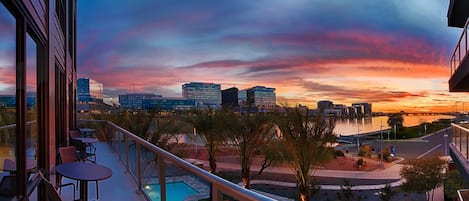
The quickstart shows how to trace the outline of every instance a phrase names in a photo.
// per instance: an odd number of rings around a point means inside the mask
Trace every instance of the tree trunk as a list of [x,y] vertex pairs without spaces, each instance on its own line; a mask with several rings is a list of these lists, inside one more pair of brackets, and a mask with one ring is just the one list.
[[301,184],[298,186],[299,190],[299,200],[302,201],[309,201],[310,193],[309,185],[301,185]]
[[244,177],[242,177],[243,187],[243,188],[250,189],[250,178]]
[[216,172],[217,164],[216,166],[216,161],[215,157],[209,157],[209,160],[210,172],[215,174]]
[[250,168],[244,167],[243,169],[242,167],[242,172],[241,174],[243,183],[243,187],[247,189],[250,189]]
[[209,159],[210,172],[214,174],[216,173],[216,167],[217,169],[215,154],[216,154],[215,151],[216,153],[215,145],[212,143],[210,143],[208,148],[208,158],[209,156],[208,161]]
[[264,158],[263,163],[260,170],[259,169],[258,175],[261,175],[262,173],[266,168],[271,166],[272,162],[272,160],[268,160],[268,163],[266,159],[265,160]]
[[309,196],[307,194],[303,193],[300,192],[299,199],[301,201],[309,201]]
[[241,175],[243,183],[243,187],[247,189],[250,189],[250,177],[251,179],[250,170],[250,161],[251,161],[249,157],[251,157],[250,156],[246,154],[242,157],[241,166]]

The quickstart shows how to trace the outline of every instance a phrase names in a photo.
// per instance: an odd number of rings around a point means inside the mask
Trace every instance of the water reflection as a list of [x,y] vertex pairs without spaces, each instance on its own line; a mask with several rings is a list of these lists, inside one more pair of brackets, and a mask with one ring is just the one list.
[[[376,117],[370,117],[355,119],[340,119],[336,121],[335,133],[343,135],[350,135],[360,133],[366,133],[390,128],[387,123],[388,117],[386,116],[380,116]],[[403,115],[404,120],[403,124],[405,127],[409,127],[419,125],[425,122],[429,123],[435,121],[439,119],[451,119],[455,117],[451,116],[443,115],[425,116],[421,115],[415,116],[409,116]]]

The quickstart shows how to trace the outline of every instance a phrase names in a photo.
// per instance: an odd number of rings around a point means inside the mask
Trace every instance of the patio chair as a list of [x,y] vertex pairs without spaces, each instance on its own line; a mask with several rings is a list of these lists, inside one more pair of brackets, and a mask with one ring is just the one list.
[[[63,164],[64,163],[77,162],[81,161],[81,158],[79,152],[75,146],[69,146],[67,147],[60,147],[59,150],[60,158]],[[99,194],[98,181],[96,181],[96,194],[98,200],[99,198]],[[78,179],[77,181],[77,187],[78,185]]]
[[[63,184],[56,187],[47,179],[45,177],[41,171],[38,171],[37,174],[41,177],[41,181],[43,182],[45,189],[49,199],[47,200],[52,201],[61,201],[63,200],[60,195],[60,191],[57,191],[57,189],[61,189],[63,187],[70,185],[72,185],[74,189],[76,188],[74,184],[72,183]],[[73,200],[76,200],[75,193],[75,189],[73,195]]]
[[[28,197],[32,193],[39,183],[43,180],[46,192],[49,196],[49,201],[63,201],[56,189],[61,189],[66,186],[73,186],[74,190],[76,186],[72,183],[62,184],[55,187],[48,181],[39,170],[29,181],[28,179],[27,188]],[[3,177],[0,182],[0,200],[14,200],[16,193],[16,176],[12,175],[8,175]],[[73,195],[73,200],[75,200],[75,191]]]
[[79,130],[69,130],[69,137],[72,138],[77,138],[81,137],[81,134]]
[[[91,143],[83,145],[83,143],[73,139],[82,137],[81,132],[78,130],[69,130],[69,133],[70,143],[78,148],[79,148],[80,151],[83,151],[84,154],[86,150],[86,154],[87,158],[93,158],[89,160],[96,162],[96,147],[92,144]],[[88,149],[81,150],[80,148],[84,148],[82,146],[86,147]]]
[[92,146],[88,146],[84,143],[79,140],[74,139],[70,139],[70,145],[74,146],[77,148],[79,155],[79,156],[82,161],[86,161],[86,160],[91,162],[96,163],[96,147]]

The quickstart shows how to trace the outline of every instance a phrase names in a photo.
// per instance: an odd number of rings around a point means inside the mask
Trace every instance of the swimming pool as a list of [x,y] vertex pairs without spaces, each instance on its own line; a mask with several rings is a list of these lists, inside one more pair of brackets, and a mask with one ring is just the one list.
[[[178,181],[180,182],[175,182],[167,183],[166,186],[166,195],[167,201],[181,201],[188,196],[200,193],[194,189],[193,188],[182,181]],[[161,200],[160,193],[160,185],[158,184],[150,184],[144,187],[145,192],[150,198],[153,201],[159,201]]]

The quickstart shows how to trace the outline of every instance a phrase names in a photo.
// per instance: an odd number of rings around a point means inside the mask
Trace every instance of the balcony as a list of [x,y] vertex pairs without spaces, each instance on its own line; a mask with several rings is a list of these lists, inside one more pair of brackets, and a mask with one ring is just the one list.
[[447,17],[448,17],[448,26],[455,27],[460,27],[460,28],[464,27],[466,20],[469,16],[469,11],[468,13],[469,7],[469,2],[465,0],[450,0]]
[[[452,124],[452,143],[449,144],[450,155],[456,167],[465,181],[469,181],[469,128],[468,130],[469,124]],[[458,195],[458,201],[469,201],[469,189],[462,189],[457,191]]]
[[451,76],[449,80],[449,92],[469,92],[469,60],[467,56],[469,48],[468,47],[468,38],[467,34],[468,30],[468,20],[465,24],[463,31],[461,35],[454,51],[451,57],[451,61],[450,65],[451,71]]
[[[119,127],[112,123],[105,121],[99,121],[83,120],[79,122],[80,127],[86,127],[95,129],[100,142],[95,144],[97,148],[97,163],[103,165],[112,169],[113,175],[108,179],[99,182],[99,200],[183,200],[179,198],[173,196],[181,196],[181,190],[173,188],[181,188],[180,183],[185,189],[190,191],[184,200],[262,200],[269,201],[273,199],[241,187],[212,174],[169,153],[154,145]],[[96,190],[94,182],[89,182],[88,191],[89,200],[96,200]],[[16,126],[13,125],[0,128],[0,136],[3,136],[2,141],[6,140],[11,142],[11,139],[4,139],[11,135],[3,135]],[[63,188],[62,195],[65,200],[72,200],[73,192],[72,188]],[[30,200],[37,200],[36,193],[32,193]],[[75,181],[64,179],[67,184]],[[0,171],[0,177],[7,173]]]

